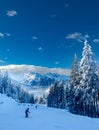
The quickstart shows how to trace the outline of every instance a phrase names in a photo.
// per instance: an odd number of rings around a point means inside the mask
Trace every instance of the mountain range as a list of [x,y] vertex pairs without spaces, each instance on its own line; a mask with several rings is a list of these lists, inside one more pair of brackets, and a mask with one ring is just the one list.
[[0,66],[0,70],[5,71],[7,71],[9,76],[11,79],[14,85],[14,82],[16,86],[16,83],[21,85],[18,85],[25,88],[27,88],[33,91],[35,96],[39,96],[45,93],[52,84],[56,82],[60,82],[62,81],[65,85],[68,81],[68,78],[70,74],[70,70],[69,69],[53,68],[42,67],[29,65],[10,65],[6,66]]

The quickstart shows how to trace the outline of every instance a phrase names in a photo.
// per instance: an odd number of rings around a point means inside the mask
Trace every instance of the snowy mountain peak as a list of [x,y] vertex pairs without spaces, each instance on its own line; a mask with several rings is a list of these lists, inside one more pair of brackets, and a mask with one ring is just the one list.
[[61,82],[66,83],[68,79],[68,77],[64,75],[61,75],[53,73],[42,74],[31,72],[24,74],[24,78],[21,83],[30,85],[31,86],[36,86],[46,88],[50,86],[52,85],[50,84],[53,84],[56,80],[58,82],[63,81]]

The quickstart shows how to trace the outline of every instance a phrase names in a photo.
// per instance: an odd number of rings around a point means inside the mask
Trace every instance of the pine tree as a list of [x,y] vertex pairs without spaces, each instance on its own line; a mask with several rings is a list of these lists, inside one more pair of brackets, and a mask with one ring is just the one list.
[[65,109],[66,107],[66,97],[63,83],[61,82],[60,81],[58,88],[59,95],[58,98],[58,108]]
[[79,84],[79,76],[78,63],[78,59],[76,54],[75,54],[72,66],[72,68],[70,76],[70,86],[67,88],[69,89],[67,95],[68,93],[68,100],[67,98],[68,102],[68,104],[67,102],[70,111],[74,113],[76,113],[75,110],[77,106],[77,99],[75,97],[75,92]]
[[9,95],[10,89],[10,84],[11,80],[10,79],[7,71],[2,71],[0,75],[1,75],[1,85],[0,83],[1,89],[1,93],[5,93],[5,94]]
[[34,103],[34,94],[32,92],[30,95],[30,99],[29,103],[35,104]]
[[66,100],[65,94],[64,87],[62,83],[61,82],[59,83],[55,83],[51,86],[48,97],[47,104],[48,107],[52,107],[64,109],[66,107],[66,103],[65,98]]
[[70,87],[68,91],[68,106],[70,111],[77,114],[86,115],[92,117],[99,117],[99,84],[99,72],[98,68],[99,68],[96,63],[94,57],[95,57],[91,49],[91,47],[88,43],[85,39],[84,46],[82,54],[82,58],[80,62],[80,66],[78,71],[78,67],[76,55],[74,59],[74,60],[70,77]]
[[99,83],[99,79],[96,73],[96,63],[94,59],[94,55],[91,49],[91,46],[88,44],[87,39],[84,43],[84,46],[82,56],[83,56],[80,63],[80,83],[75,94],[75,97],[79,98],[78,99],[77,104],[78,104],[76,113],[77,112],[79,114],[85,115],[93,117],[97,117],[98,115],[97,106],[96,106],[98,99]]
[[72,66],[72,68],[70,76],[70,85],[72,86],[76,86],[79,82],[78,78],[79,78],[78,64],[78,59],[76,54],[75,54]]
[[49,93],[47,101],[47,106],[49,107],[53,107],[58,108],[57,104],[58,106],[58,90],[57,83],[54,83],[51,87]]

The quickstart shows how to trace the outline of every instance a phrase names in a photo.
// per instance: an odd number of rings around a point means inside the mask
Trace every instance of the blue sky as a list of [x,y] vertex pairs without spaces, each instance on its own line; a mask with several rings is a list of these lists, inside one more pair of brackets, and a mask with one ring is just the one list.
[[8,0],[4,0],[0,1],[0,64],[28,64],[41,66],[52,67],[70,68],[72,63],[73,57],[76,52],[80,61],[83,46],[83,42],[86,37],[92,47],[92,49],[96,56],[96,60],[99,61],[99,5],[99,1],[97,0],[41,0],[14,0],[6,1]]

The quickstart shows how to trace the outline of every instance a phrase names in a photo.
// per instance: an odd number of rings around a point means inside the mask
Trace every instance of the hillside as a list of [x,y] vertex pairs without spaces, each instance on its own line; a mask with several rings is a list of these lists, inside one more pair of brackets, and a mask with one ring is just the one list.
[[[65,85],[68,81],[68,79],[70,72],[71,71],[67,69],[55,68],[50,68],[37,66],[29,65],[9,65],[5,66],[0,66],[0,70],[1,78],[3,78],[6,72],[6,77],[9,77],[11,80],[11,85],[10,85],[11,87],[12,85],[11,90],[13,86],[13,88],[16,94],[16,87],[15,87],[16,85],[18,89],[23,88],[23,89],[27,89],[33,93],[34,93],[35,98],[36,96],[38,97],[43,96],[41,95],[46,94],[46,90],[47,92],[49,88],[53,83],[62,81]],[[8,85],[10,83],[9,81]]]
[[[53,108],[47,108],[46,106],[38,105],[38,109],[36,110],[34,107],[34,105],[26,104],[20,104],[16,103],[13,99],[10,98],[5,96],[5,95],[0,94],[0,129],[3,130],[39,130],[66,130],[64,129],[71,130],[92,130],[99,129],[99,120],[87,117],[79,116],[71,114],[66,110],[61,110]],[[30,113],[29,118],[25,118],[24,112],[27,107],[31,108],[30,109]]]

